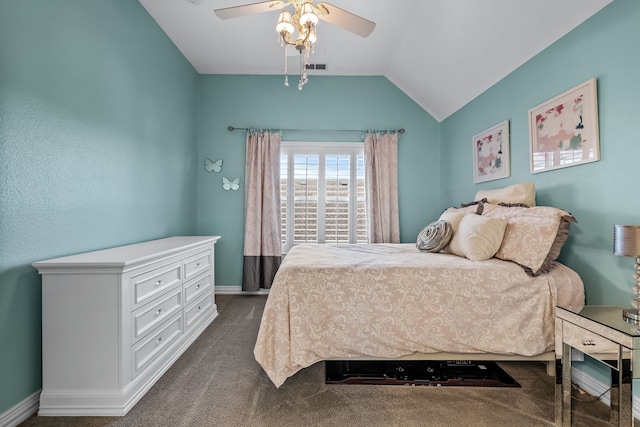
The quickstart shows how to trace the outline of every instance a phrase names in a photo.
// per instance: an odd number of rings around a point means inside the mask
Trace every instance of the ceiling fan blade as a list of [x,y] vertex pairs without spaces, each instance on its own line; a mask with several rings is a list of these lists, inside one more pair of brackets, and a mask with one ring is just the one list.
[[286,2],[282,1],[275,1],[268,1],[225,8],[214,10],[214,12],[220,19],[229,19],[256,14],[282,9],[285,6],[291,2],[289,1]]
[[375,23],[332,5],[328,3],[318,3],[316,7],[320,12],[317,16],[324,21],[342,28],[363,37],[368,37],[374,29],[376,25]]

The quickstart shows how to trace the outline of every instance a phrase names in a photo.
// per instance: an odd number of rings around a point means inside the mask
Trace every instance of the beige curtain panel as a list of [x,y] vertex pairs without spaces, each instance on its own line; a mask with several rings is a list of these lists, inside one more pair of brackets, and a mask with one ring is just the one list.
[[397,170],[398,133],[366,133],[365,138],[365,173],[368,223],[369,227],[368,232],[369,243],[400,243],[398,196]]
[[281,242],[280,229],[281,225],[280,200],[280,168],[279,164],[281,135],[277,133],[249,131],[246,138],[245,197],[245,226],[243,276],[242,291],[257,291],[261,288],[270,288],[274,277],[281,263]]

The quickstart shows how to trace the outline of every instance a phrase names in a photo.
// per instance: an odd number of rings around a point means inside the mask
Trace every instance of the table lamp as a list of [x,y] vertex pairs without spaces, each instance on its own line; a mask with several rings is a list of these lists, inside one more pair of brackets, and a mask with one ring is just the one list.
[[636,282],[633,288],[635,297],[631,300],[632,309],[623,309],[623,315],[624,319],[635,324],[640,324],[640,233],[640,226],[626,225],[614,225],[614,255],[632,257],[636,258],[635,267],[634,278]]

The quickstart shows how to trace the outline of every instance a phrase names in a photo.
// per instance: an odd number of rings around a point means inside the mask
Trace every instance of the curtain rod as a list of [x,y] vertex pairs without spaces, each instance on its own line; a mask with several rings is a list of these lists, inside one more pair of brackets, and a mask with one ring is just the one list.
[[[327,129],[269,129],[275,131],[302,132],[354,132],[365,133],[369,130],[345,129],[347,130]],[[405,131],[404,127],[399,129],[393,130],[384,129],[386,130],[371,130],[374,132],[396,132],[404,135]],[[240,128],[232,126],[227,126],[228,131],[248,131],[254,128],[245,128],[247,127]]]

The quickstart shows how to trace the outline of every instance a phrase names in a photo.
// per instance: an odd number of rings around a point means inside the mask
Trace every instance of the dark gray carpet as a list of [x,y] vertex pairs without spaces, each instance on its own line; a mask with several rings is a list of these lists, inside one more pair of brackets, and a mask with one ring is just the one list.
[[[363,427],[386,426],[554,426],[554,379],[546,375],[544,364],[537,362],[512,362],[499,364],[523,386],[519,388],[414,387],[367,385],[324,385],[324,366],[320,363],[301,371],[287,380],[280,389],[276,389],[253,357],[253,348],[266,296],[216,296],[220,315],[211,325],[126,416],[120,418],[106,417],[30,417],[23,426],[266,426],[336,426]],[[591,403],[574,401],[574,426],[608,426],[609,408],[597,400]]]

